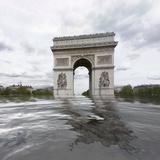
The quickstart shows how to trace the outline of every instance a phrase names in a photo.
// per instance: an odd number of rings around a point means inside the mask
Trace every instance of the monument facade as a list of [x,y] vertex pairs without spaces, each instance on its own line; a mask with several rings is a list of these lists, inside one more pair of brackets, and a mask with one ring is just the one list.
[[114,32],[95,34],[75,36],[61,37],[55,37],[53,40],[53,45],[51,48],[54,58],[54,97],[70,97],[74,96],[74,70],[80,66],[83,66],[87,68],[89,72],[89,92],[90,96],[114,96],[114,50],[118,42],[114,41],[115,33]]

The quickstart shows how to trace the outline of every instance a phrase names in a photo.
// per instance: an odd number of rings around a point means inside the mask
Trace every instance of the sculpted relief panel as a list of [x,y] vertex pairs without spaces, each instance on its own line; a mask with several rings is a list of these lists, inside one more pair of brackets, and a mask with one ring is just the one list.
[[100,77],[99,80],[99,85],[100,89],[102,87],[109,87],[110,83],[108,72],[104,71],[105,72],[102,72]]
[[57,85],[58,83],[58,88],[66,88],[67,87],[67,83],[66,74],[64,73],[60,73],[58,76]]
[[69,58],[56,58],[56,66],[69,66]]
[[108,56],[97,56],[97,65],[110,64],[112,64],[112,56],[110,55],[106,55]]

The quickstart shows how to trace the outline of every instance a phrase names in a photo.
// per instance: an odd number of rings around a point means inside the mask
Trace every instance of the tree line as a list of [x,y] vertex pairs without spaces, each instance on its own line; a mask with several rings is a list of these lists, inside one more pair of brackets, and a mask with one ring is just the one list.
[[0,95],[6,95],[4,96],[14,95],[18,95],[16,96],[22,95],[26,95],[30,96],[32,95],[39,96],[48,95],[46,96],[53,95],[53,92],[47,89],[37,89],[33,91],[28,90],[27,87],[23,86],[19,86],[19,87],[15,89],[11,89],[10,87],[6,87],[5,89],[0,89]]
[[144,86],[136,87],[133,89],[131,85],[127,85],[123,87],[120,92],[116,92],[115,90],[115,95],[119,95],[123,97],[130,97],[134,96],[147,97],[159,97],[160,95],[160,86],[156,85],[158,86],[151,86],[153,87],[148,86]]

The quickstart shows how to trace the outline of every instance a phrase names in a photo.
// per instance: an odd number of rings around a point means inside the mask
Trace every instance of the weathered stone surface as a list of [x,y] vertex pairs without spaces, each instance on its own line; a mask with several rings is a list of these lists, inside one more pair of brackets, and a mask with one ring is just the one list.
[[[82,66],[86,67],[89,71],[89,90],[90,96],[114,96],[114,49],[118,43],[114,39],[115,33],[111,32],[110,33],[105,33],[86,35],[75,36],[63,37],[55,37],[53,40],[54,43],[51,49],[54,55],[54,93],[55,97],[69,97],[74,96],[74,86],[73,82],[74,76],[74,71],[77,67]],[[58,76],[62,71],[66,76],[67,85],[64,90],[64,88],[58,86]],[[106,82],[100,82],[100,78],[103,78],[101,73],[108,73],[109,77]]]

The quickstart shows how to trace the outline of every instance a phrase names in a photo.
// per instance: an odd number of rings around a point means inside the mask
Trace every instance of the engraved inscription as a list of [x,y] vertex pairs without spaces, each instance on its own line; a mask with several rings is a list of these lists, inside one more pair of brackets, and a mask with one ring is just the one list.
[[69,58],[56,58],[56,66],[69,66]]
[[64,73],[62,73],[58,75],[58,81],[57,79],[58,88],[66,88],[67,84],[66,74]]
[[109,87],[110,83],[108,72],[104,71],[105,72],[102,72],[100,77],[99,80],[99,85],[100,89],[102,87]]
[[97,53],[104,52],[113,51],[114,49],[110,47],[111,48],[107,47],[106,48],[102,48],[88,49],[77,49],[68,51],[67,49],[65,52],[65,49],[62,53],[62,51],[55,51],[54,54],[75,54],[79,53],[77,54],[90,53]]
[[107,64],[111,64],[112,62],[112,56],[110,55],[106,55],[108,56],[97,56],[97,64],[100,65]]

